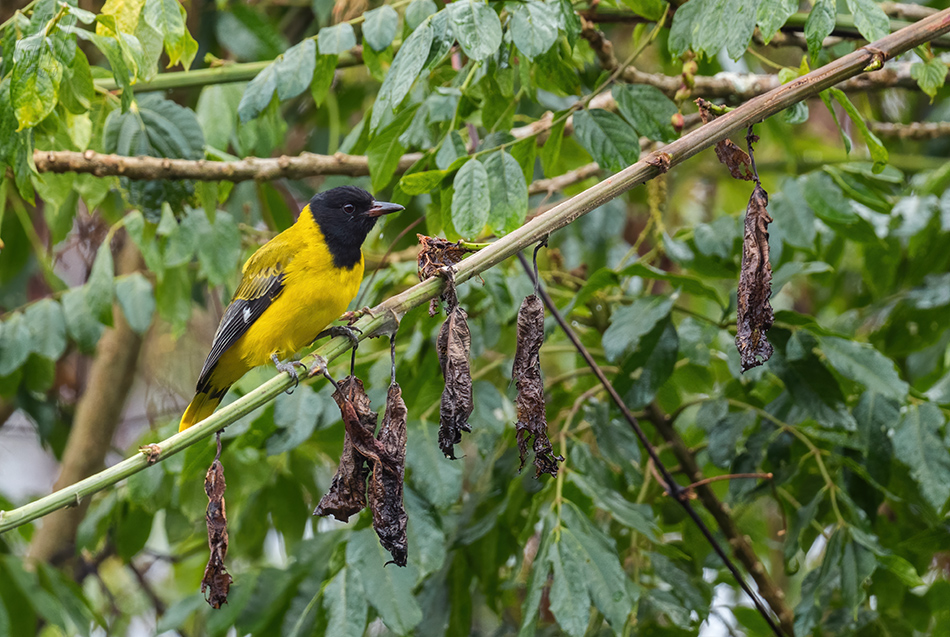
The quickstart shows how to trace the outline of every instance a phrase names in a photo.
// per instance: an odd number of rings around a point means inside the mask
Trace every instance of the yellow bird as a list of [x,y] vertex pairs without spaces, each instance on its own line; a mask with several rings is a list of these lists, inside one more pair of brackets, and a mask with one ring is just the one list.
[[180,432],[211,415],[230,387],[250,369],[273,361],[279,370],[297,376],[292,364],[280,362],[315,340],[326,327],[343,313],[358,291],[363,275],[364,265],[361,245],[374,226],[379,216],[404,210],[402,205],[376,201],[366,190],[350,186],[342,186],[317,194],[301,212],[295,224],[269,241],[253,254],[244,265],[242,279],[217,329],[210,352],[200,373],[195,395],[180,421]]

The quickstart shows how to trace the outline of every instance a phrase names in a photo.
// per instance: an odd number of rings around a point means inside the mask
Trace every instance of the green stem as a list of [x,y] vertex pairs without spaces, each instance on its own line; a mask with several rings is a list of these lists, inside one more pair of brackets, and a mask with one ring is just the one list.
[[[950,30],[950,10],[944,10],[874,44],[874,50],[859,49],[793,82],[750,100],[739,108],[680,138],[662,149],[663,168],[675,166],[737,132],[862,71],[880,52],[891,58]],[[454,267],[456,283],[461,284],[545,238],[607,202],[661,174],[655,153],[539,215],[509,234],[465,259]],[[71,505],[144,469],[150,464],[145,452],[135,455],[100,473],[9,512],[0,512],[0,532],[8,531],[61,508]],[[281,373],[194,426],[159,443],[157,462],[193,445],[274,399],[294,383],[286,373]],[[386,300],[356,322],[361,339],[392,332],[406,312],[426,303],[440,293],[444,285],[442,278],[432,277]],[[328,361],[337,358],[352,346],[347,338],[336,336],[302,361],[311,367],[319,355]]]
[[11,24],[18,14],[25,14],[32,9],[39,0],[32,0],[26,5],[17,11],[15,11],[13,15],[0,25],[0,33],[10,24]]

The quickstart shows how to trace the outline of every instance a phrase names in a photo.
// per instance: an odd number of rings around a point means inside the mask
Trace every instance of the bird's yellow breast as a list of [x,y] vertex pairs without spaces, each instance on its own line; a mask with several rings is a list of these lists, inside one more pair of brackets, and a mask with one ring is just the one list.
[[[273,353],[284,360],[314,341],[318,334],[341,315],[358,292],[364,269],[363,258],[351,268],[339,268],[335,266],[322,233],[306,208],[297,223],[273,240],[277,258],[284,262],[284,287],[280,294],[232,347],[222,355],[213,375],[219,382],[233,383],[251,368],[268,363]],[[253,265],[254,255],[245,266],[245,271]]]

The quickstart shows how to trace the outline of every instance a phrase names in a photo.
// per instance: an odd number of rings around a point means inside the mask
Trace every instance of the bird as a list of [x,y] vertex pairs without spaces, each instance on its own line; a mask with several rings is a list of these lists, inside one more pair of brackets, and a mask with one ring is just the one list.
[[376,201],[367,190],[353,186],[339,186],[314,195],[293,225],[265,243],[244,264],[240,283],[223,315],[198,379],[195,395],[181,418],[179,431],[183,431],[212,414],[230,386],[251,369],[272,361],[279,370],[297,376],[293,363],[281,362],[318,338],[326,327],[343,313],[358,291],[364,271],[362,244],[380,216],[405,210],[400,204]]

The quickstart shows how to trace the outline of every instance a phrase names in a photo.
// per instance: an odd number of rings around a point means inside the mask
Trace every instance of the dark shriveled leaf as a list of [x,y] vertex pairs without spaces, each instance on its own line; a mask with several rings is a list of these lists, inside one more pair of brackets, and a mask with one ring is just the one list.
[[[437,276],[440,269],[448,266],[452,266],[461,261],[464,255],[472,250],[461,247],[461,242],[454,243],[438,237],[430,237],[420,234],[416,234],[421,246],[417,261],[418,278],[423,281],[433,276]],[[435,316],[439,310],[439,298],[430,300],[429,317]]]
[[439,446],[446,457],[455,459],[454,445],[460,443],[462,431],[471,432],[468,420],[474,408],[469,358],[471,339],[466,312],[459,306],[453,282],[450,278],[443,296],[447,304],[447,317],[440,330],[437,342],[437,351],[446,386],[441,397],[440,416]]
[[203,594],[207,591],[206,601],[216,610],[226,603],[230,586],[233,581],[224,564],[228,548],[228,532],[224,494],[226,486],[223,465],[216,458],[206,473],[205,490],[209,500],[206,517],[210,555],[201,584],[201,590]]
[[750,169],[751,164],[751,160],[748,154],[733,142],[727,138],[717,143],[715,149],[716,154],[721,163],[727,166],[733,178],[743,180],[750,181],[754,181],[754,176]]
[[563,461],[563,457],[554,455],[547,433],[547,426],[545,414],[544,391],[539,355],[544,336],[544,306],[539,297],[533,294],[525,298],[518,313],[517,328],[517,341],[512,373],[518,392],[516,400],[517,413],[516,434],[520,457],[520,468],[524,467],[527,451],[528,440],[533,437],[534,461],[537,477],[544,473],[553,476],[557,475],[559,461]]
[[405,509],[403,495],[407,434],[407,410],[398,383],[392,383],[388,389],[386,410],[378,438],[383,456],[375,462],[368,490],[369,503],[373,516],[373,525],[382,546],[387,549],[398,566],[406,566],[408,549],[407,530],[408,517]]
[[367,456],[363,454],[368,441],[373,441],[378,415],[370,410],[370,401],[366,395],[361,381],[354,377],[348,377],[339,385],[344,394],[335,391],[332,397],[340,408],[344,421],[345,429],[343,450],[337,472],[333,478],[329,490],[323,497],[314,511],[314,515],[326,516],[331,515],[341,521],[347,521],[351,515],[357,514],[366,507],[366,483],[370,470]]
[[767,361],[774,352],[765,335],[773,323],[773,311],[769,301],[771,294],[771,267],[769,259],[768,225],[772,220],[767,211],[768,195],[760,185],[756,185],[749,202],[746,215],[741,268],[737,296],[737,329],[736,344],[740,355],[742,371],[746,371]]

